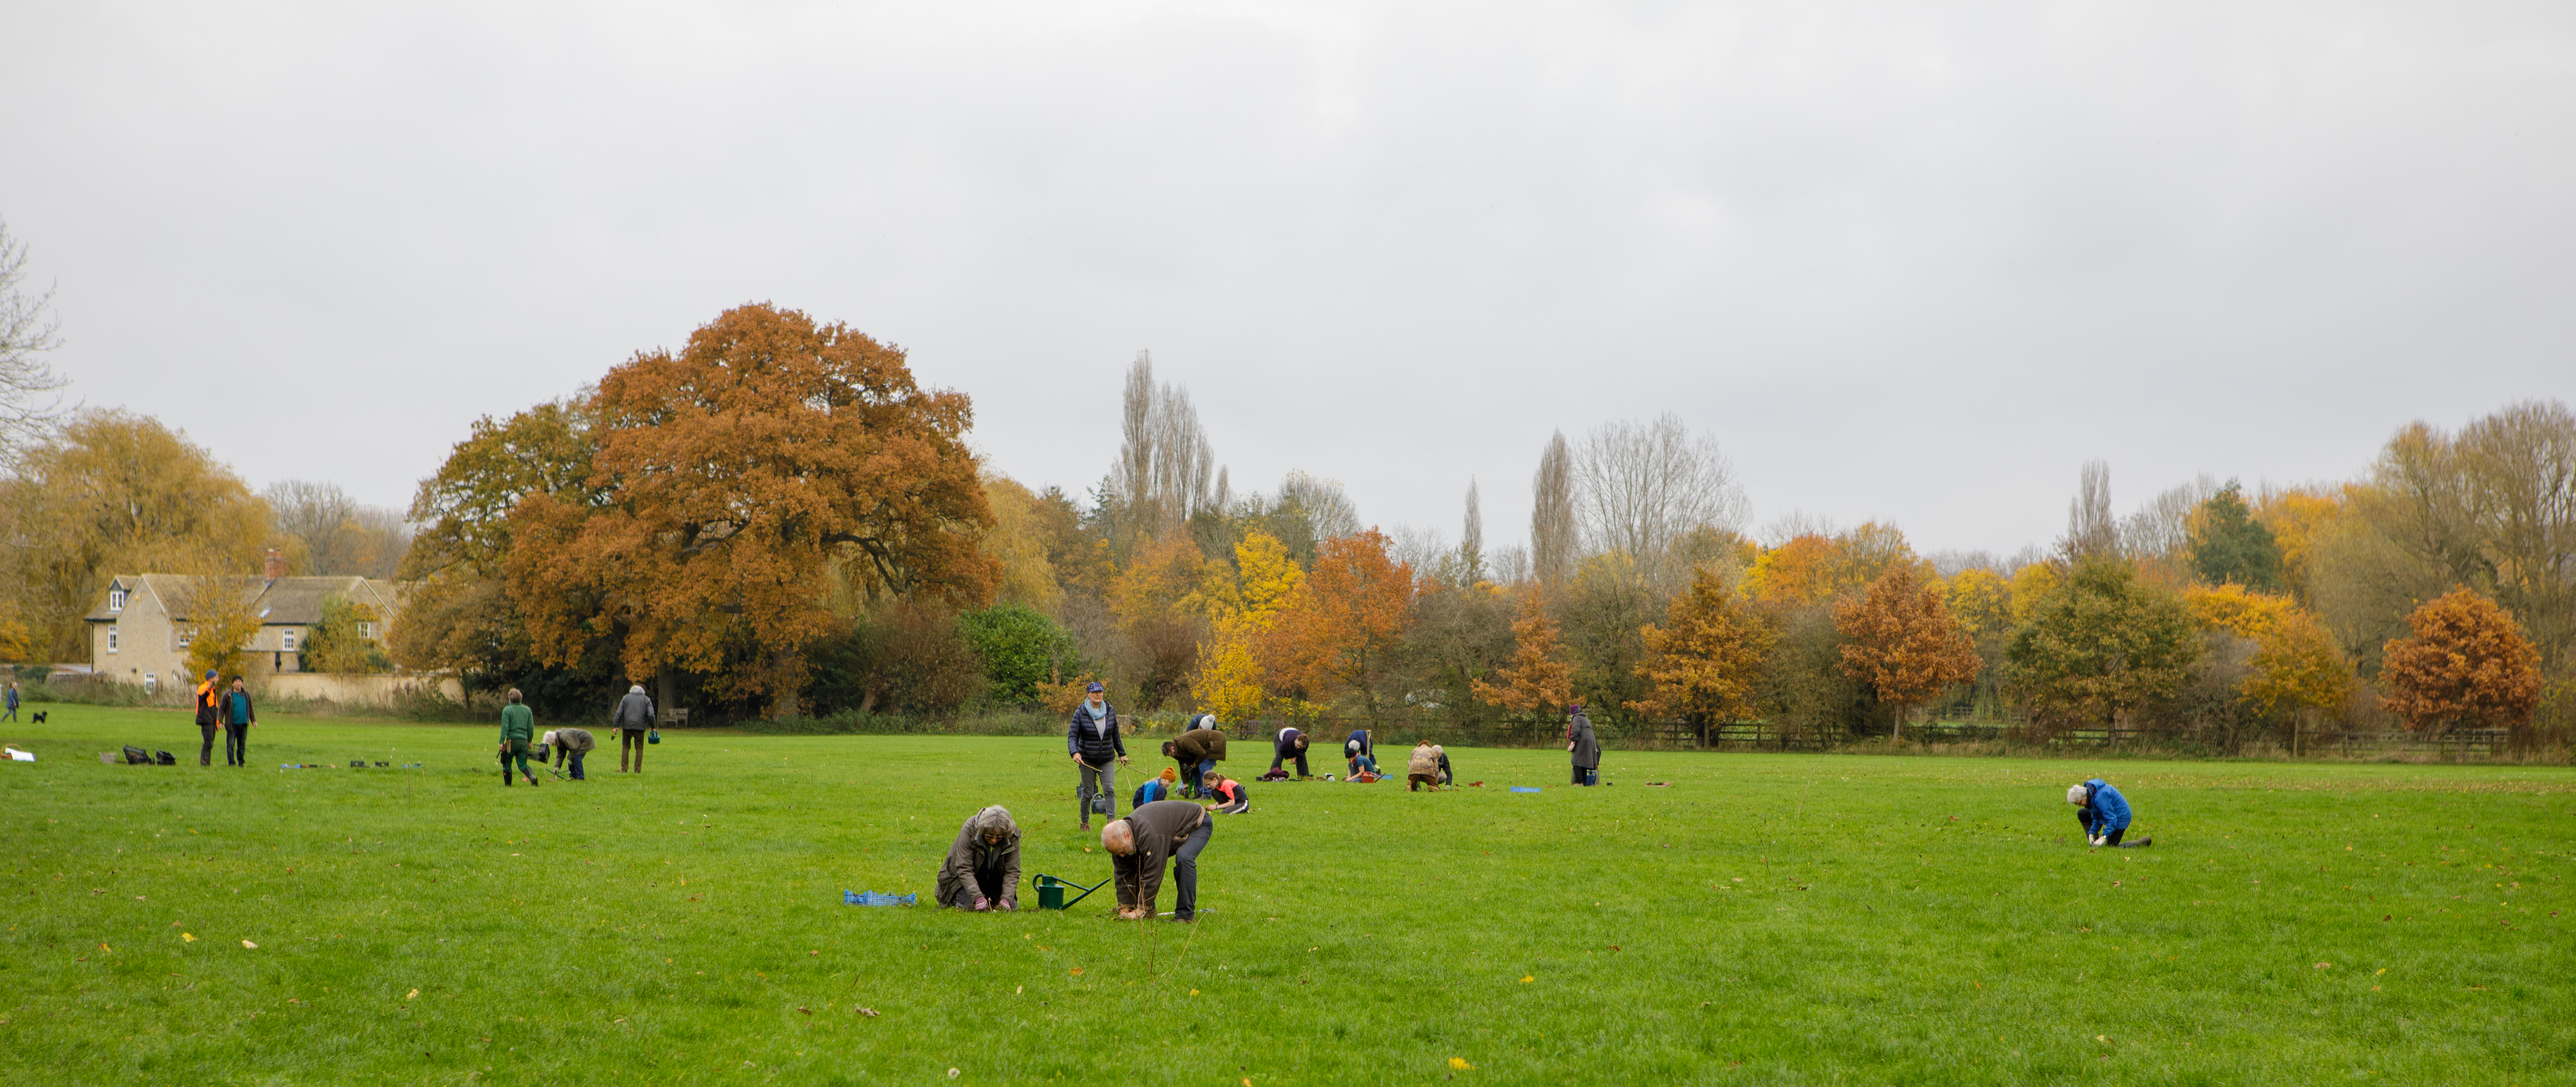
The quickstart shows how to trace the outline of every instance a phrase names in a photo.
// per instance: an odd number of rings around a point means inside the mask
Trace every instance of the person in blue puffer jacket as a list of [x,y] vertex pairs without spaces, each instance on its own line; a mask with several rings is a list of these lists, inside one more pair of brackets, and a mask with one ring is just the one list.
[[2124,797],[2103,779],[2095,778],[2069,788],[2067,799],[2069,804],[2079,807],[2078,816],[2090,844],[2101,847],[2144,847],[2152,844],[2152,837],[2123,844],[2122,839],[2132,820],[2132,812]]

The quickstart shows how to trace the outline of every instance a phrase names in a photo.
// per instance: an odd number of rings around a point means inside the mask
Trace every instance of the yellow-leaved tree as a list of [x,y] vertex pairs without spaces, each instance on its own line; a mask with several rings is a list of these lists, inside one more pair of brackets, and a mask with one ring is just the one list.
[[2013,625],[2011,584],[1999,573],[1985,568],[1969,568],[1951,577],[1944,584],[1949,611],[1962,628],[1980,642],[2009,635]]
[[1248,533],[1235,546],[1236,561],[1230,569],[1223,563],[1209,563],[1195,602],[1211,616],[1211,636],[1200,650],[1198,668],[1191,680],[1191,690],[1203,711],[1216,715],[1221,722],[1238,722],[1258,713],[1267,699],[1254,642],[1268,631],[1305,576],[1278,538],[1257,530]]
[[[2356,682],[2351,664],[2322,622],[2287,596],[2250,590],[2238,584],[2191,588],[2184,597],[2195,622],[2203,630],[2224,631],[2252,642],[2254,650],[2248,662],[2250,673],[2238,686],[2238,697],[2264,716],[2288,715],[2295,729],[2299,717],[2339,713],[2349,700]],[[2291,739],[2295,751],[2298,740],[2295,730]]]
[[2036,562],[2025,566],[2014,574],[2010,581],[2009,620],[2011,626],[2017,629],[2033,621],[2055,593],[2065,584],[2065,577],[2052,563]]

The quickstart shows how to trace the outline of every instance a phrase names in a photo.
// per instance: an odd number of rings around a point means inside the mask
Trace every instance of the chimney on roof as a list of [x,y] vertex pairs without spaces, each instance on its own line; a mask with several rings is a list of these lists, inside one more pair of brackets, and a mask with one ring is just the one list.
[[272,582],[283,577],[285,568],[281,552],[276,549],[270,549],[267,553],[265,564],[265,578]]

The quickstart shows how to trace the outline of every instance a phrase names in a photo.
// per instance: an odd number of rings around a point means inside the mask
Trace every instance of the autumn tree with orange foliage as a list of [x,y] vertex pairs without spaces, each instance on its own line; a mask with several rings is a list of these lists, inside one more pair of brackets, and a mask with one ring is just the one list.
[[1563,658],[1558,626],[1546,613],[1543,591],[1533,583],[1519,593],[1518,616],[1512,625],[1516,647],[1510,665],[1495,670],[1493,684],[1480,679],[1471,681],[1471,689],[1477,699],[1502,709],[1549,718],[1572,700],[1572,668]]
[[1648,655],[1635,672],[1653,685],[1647,698],[1626,703],[1629,708],[1646,715],[1676,717],[1699,727],[1754,717],[1756,689],[1774,634],[1737,605],[1734,592],[1713,571],[1695,568],[1691,585],[1671,601],[1663,627],[1650,624],[1640,630]]
[[622,669],[638,680],[668,666],[719,674],[729,694],[765,698],[773,716],[796,714],[810,646],[848,625],[828,604],[837,584],[866,599],[934,599],[953,606],[980,603],[990,596],[998,564],[977,545],[993,521],[965,435],[972,421],[969,399],[958,392],[920,389],[900,350],[837,323],[818,324],[803,313],[758,303],[729,310],[692,334],[682,352],[646,351],[607,373],[593,397],[596,506],[532,493],[510,514],[516,543],[506,563],[510,589],[525,609],[535,650],[550,664],[571,665],[610,628],[622,630]]
[[1941,585],[1925,577],[1917,564],[1897,561],[1870,583],[1863,597],[1836,605],[1836,628],[1842,639],[1843,673],[1874,688],[1880,700],[1897,706],[1896,735],[1911,712],[1952,686],[1974,680],[1983,666],[1972,637],[1950,613]]
[[2453,727],[2519,728],[2529,722],[2542,690],[2538,652],[2512,616],[2493,601],[2464,587],[2417,608],[2406,618],[2413,636],[2385,644],[2381,680],[2386,690],[2382,707],[2404,719],[2411,730],[2441,732]]
[[1314,702],[1349,701],[1373,722],[1381,717],[1382,687],[1390,671],[1397,666],[1416,588],[1411,566],[1391,559],[1389,538],[1375,529],[1319,542],[1315,565],[1262,639],[1263,665],[1274,689]]

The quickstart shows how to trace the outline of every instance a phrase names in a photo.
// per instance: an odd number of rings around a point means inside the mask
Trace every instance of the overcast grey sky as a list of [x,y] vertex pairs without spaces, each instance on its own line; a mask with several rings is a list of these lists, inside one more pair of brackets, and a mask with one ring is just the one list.
[[1078,491],[1104,474],[1116,444],[1118,380],[1139,348],[1190,389],[1239,491],[1299,468],[1346,483],[1368,521],[1456,528],[1463,491],[1481,480],[1489,545],[1525,536],[1530,475],[1548,433],[1672,410],[1726,444],[1761,523],[1788,513],[1895,521],[1923,548],[2015,548],[2057,532],[2082,460],[2108,459],[2121,509],[2198,473],[2282,481],[2350,477],[2409,419],[2455,424],[2522,397],[2569,397],[2576,357],[2576,6],[2563,3],[1004,3],[676,5],[11,2],[0,8],[0,211],[56,294],[65,345],[53,359],[87,403],[145,411],[184,429],[251,480],[331,479],[371,502],[401,506],[473,420],[569,393],[641,348],[671,346],[728,305],[769,299],[906,346],[922,380],[973,395],[978,446],[1013,477]]

